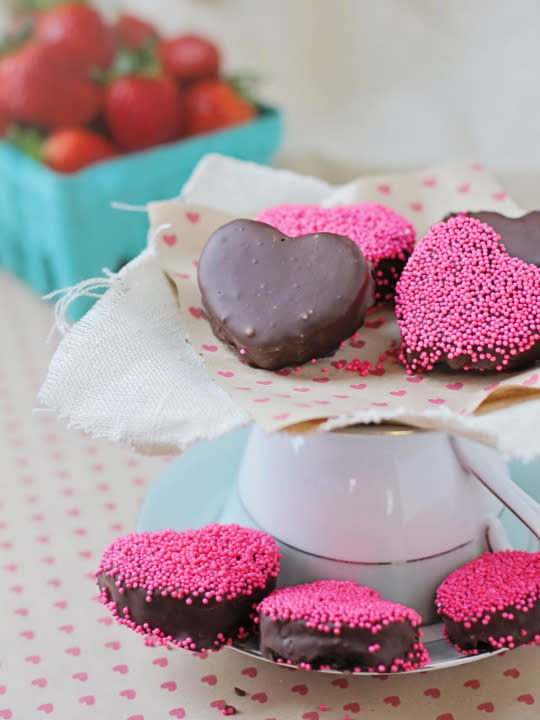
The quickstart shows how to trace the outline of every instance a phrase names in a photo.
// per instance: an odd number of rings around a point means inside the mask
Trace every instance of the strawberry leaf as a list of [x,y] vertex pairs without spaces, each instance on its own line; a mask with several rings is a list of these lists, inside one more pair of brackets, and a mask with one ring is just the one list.
[[43,133],[33,127],[23,127],[13,124],[8,129],[5,138],[7,142],[38,162],[42,162],[42,150],[44,139]]
[[257,93],[260,88],[262,80],[261,76],[255,73],[246,73],[228,75],[225,79],[235,91],[240,96],[252,104],[258,104]]

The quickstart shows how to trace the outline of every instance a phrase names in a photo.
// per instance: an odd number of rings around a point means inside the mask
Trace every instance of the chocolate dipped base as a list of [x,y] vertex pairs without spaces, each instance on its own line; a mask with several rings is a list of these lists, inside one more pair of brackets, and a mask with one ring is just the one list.
[[253,633],[257,604],[275,588],[275,578],[270,578],[265,588],[255,588],[251,595],[241,595],[235,598],[223,599],[219,602],[213,599],[204,605],[201,597],[191,599],[191,604],[187,604],[185,598],[179,599],[168,595],[163,597],[159,591],[153,591],[151,601],[147,602],[147,591],[143,589],[130,589],[117,587],[114,577],[109,577],[100,572],[97,579],[101,592],[101,601],[112,610],[118,621],[143,634],[155,636],[194,651],[215,650],[237,639],[244,639]]
[[330,355],[363,324],[366,312],[374,303],[374,283],[371,268],[358,246],[346,237],[329,233],[319,233],[290,238],[269,225],[251,220],[235,220],[219,228],[209,239],[199,259],[198,279],[202,297],[202,308],[217,338],[228,345],[251,365],[270,370],[304,364],[312,359]]
[[406,658],[412,663],[424,664],[425,652],[419,645],[418,631],[407,621],[395,622],[379,631],[375,636],[370,629],[342,627],[339,636],[331,632],[323,632],[311,627],[307,627],[304,621],[274,620],[268,616],[261,615],[259,623],[260,631],[260,650],[266,658],[314,669],[333,669],[354,672],[374,672],[383,670],[389,672],[397,658]]
[[473,655],[506,647],[510,649],[523,645],[540,645],[540,604],[536,603],[534,607],[525,612],[509,606],[490,614],[490,619],[485,625],[480,621],[469,623],[472,627],[466,627],[464,622],[458,622],[442,613],[440,617],[444,625],[444,635],[448,642],[464,655]]

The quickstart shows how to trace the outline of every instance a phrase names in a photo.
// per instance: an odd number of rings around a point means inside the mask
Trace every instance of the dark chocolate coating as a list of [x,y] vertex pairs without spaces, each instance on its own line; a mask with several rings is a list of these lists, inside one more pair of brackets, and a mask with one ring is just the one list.
[[[442,354],[440,358],[439,363],[446,365],[450,370],[457,371],[461,371],[465,366],[475,371],[487,372],[495,370],[498,365],[502,362],[503,355],[495,352],[492,349],[484,348],[479,352],[492,353],[497,357],[495,361],[486,359],[473,362],[469,355],[461,354],[450,359],[446,355]],[[532,367],[540,360],[540,341],[537,341],[529,350],[518,353],[510,358],[504,368],[504,372],[517,371]],[[406,353],[408,363],[419,357],[419,354],[412,352]],[[431,347],[426,352],[432,352]]]
[[[441,619],[447,632],[447,638],[451,644],[455,645],[457,650],[469,653],[473,650],[480,652],[492,651],[496,648],[489,640],[490,636],[497,640],[502,637],[512,636],[515,646],[524,645],[533,642],[536,636],[540,635],[540,603],[538,602],[526,612],[508,606],[503,610],[489,613],[491,619],[488,624],[484,625],[479,621],[471,624],[471,628],[465,628],[463,622],[458,622],[441,613]],[[511,619],[501,617],[503,612],[513,614],[515,618]],[[522,630],[526,631],[526,635],[521,634]]]
[[99,587],[106,590],[110,600],[115,601],[117,615],[123,618],[123,609],[127,608],[129,612],[129,619],[142,627],[146,622],[150,628],[149,633],[157,627],[165,636],[170,636],[180,643],[189,638],[197,645],[197,650],[216,649],[224,643],[217,638],[218,633],[222,633],[226,638],[237,639],[241,627],[246,631],[243,638],[253,631],[253,619],[256,615],[255,606],[275,588],[275,578],[269,578],[265,588],[255,588],[251,595],[239,595],[235,598],[218,602],[212,599],[205,606],[202,602],[202,598],[193,598],[190,606],[184,600],[168,596],[163,597],[157,589],[153,594],[151,602],[146,602],[147,591],[143,589],[125,589],[121,595],[113,577],[100,573],[97,579]]
[[[409,651],[417,655],[412,645],[418,641],[418,629],[413,627],[408,621],[393,622],[374,635],[369,629],[344,625],[339,635],[323,632],[305,625],[304,621],[274,620],[268,615],[259,614],[260,648],[265,657],[275,660],[279,658],[290,660],[293,664],[308,663],[314,670],[326,665],[334,669],[352,671],[356,668],[376,670],[378,666],[384,665],[388,670],[396,658],[407,658]],[[371,653],[368,648],[377,642],[382,648]]]
[[[493,211],[484,211],[472,212],[468,211],[467,215],[491,226],[500,237],[503,245],[509,255],[520,259],[527,263],[533,264],[540,268],[540,211],[533,211],[517,218],[508,217]],[[443,218],[444,222],[458,213],[452,213]]]
[[209,239],[200,257],[198,273],[203,309],[211,324],[214,334],[237,351],[245,349],[243,356],[251,365],[271,370],[304,363],[312,359],[330,355],[363,324],[365,313],[374,304],[374,282],[370,266],[356,244],[347,238],[327,232],[290,238],[267,224],[249,220],[235,220],[218,229]]

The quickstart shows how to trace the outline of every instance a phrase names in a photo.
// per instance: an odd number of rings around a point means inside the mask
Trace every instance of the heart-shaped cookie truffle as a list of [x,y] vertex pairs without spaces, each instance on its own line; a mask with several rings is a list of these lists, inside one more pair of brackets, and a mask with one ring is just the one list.
[[532,364],[540,358],[540,269],[508,253],[494,229],[476,218],[461,214],[433,226],[415,249],[396,287],[396,313],[402,336],[401,357],[409,373],[432,370],[439,362],[455,369],[486,371],[516,369]]
[[443,621],[445,638],[460,652],[466,655],[475,655],[480,652],[506,648],[510,649],[525,644],[540,645],[540,553],[507,550],[498,552],[488,552],[452,572],[440,585],[436,594],[437,611]]
[[290,238],[275,228],[260,222],[242,219],[233,221],[219,228],[209,239],[199,259],[198,276],[203,308],[215,335],[234,349],[253,366],[274,370],[290,365],[300,365],[310,360],[331,354],[362,325],[366,312],[374,303],[374,283],[370,266],[359,248],[348,238],[328,233],[319,233]]
[[153,644],[174,645],[190,650],[216,650],[236,639],[245,639],[253,629],[254,607],[274,588],[279,569],[279,550],[273,538],[261,531],[236,525],[211,524],[201,528],[179,532],[169,530],[135,533],[118,538],[105,550],[97,572],[97,580],[100,590],[100,599],[112,613],[118,622],[152,640]]
[[407,260],[413,250],[415,241],[415,230],[411,223],[393,210],[383,205],[368,202],[355,204],[324,208],[319,206],[298,204],[287,204],[268,208],[258,215],[256,219],[269,224],[292,237],[307,233],[324,232],[336,233],[349,238],[359,246],[368,261],[373,265],[376,284],[376,301],[393,300],[396,283]]
[[415,670],[429,663],[429,656],[420,639],[422,618],[414,610],[381,598],[378,592],[350,581],[324,580],[276,590],[259,604],[260,647],[264,656],[277,661],[294,663],[305,669],[336,669],[355,672],[394,672]]

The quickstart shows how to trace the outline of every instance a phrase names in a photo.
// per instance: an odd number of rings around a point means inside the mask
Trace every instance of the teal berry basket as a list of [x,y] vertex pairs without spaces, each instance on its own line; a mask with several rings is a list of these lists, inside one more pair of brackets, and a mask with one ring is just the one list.
[[[40,295],[72,286],[88,278],[101,276],[103,267],[115,272],[145,247],[148,221],[145,213],[122,212],[111,207],[112,202],[141,205],[151,201],[176,197],[199,160],[208,153],[218,153],[261,164],[269,164],[280,143],[282,131],[282,118],[279,110],[262,105],[255,120],[246,124],[182,140],[94,165],[73,175],[60,175],[37,163],[5,142],[0,142],[0,265],[27,283]],[[93,301],[82,297],[70,307],[71,318],[78,319],[88,310]]]

